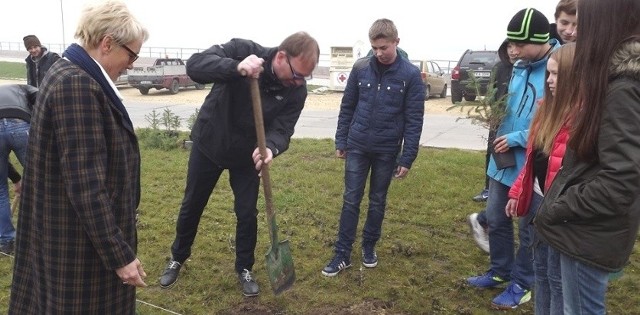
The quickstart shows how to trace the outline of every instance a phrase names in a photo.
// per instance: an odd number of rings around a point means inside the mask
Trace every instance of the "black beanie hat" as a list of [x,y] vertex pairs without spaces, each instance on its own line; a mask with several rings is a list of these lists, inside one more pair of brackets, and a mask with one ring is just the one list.
[[30,47],[35,46],[41,46],[41,44],[38,38],[34,35],[28,35],[24,37],[23,38],[24,44],[26,49],[28,50]]
[[539,11],[533,8],[526,8],[516,13],[508,24],[507,33],[507,39],[512,42],[535,44],[544,44],[548,42],[550,37],[549,30],[550,28],[548,19]]

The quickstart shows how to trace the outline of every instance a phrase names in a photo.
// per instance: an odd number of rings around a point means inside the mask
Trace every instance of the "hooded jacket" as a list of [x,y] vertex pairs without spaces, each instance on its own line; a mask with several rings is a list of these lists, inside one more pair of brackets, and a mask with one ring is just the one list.
[[35,60],[29,55],[25,60],[26,64],[27,76],[27,84],[35,87],[39,87],[46,73],[49,69],[60,57],[57,53],[49,52],[45,46],[41,46],[41,55]]
[[[505,185],[511,186],[518,175],[524,163],[529,127],[536,110],[536,102],[543,97],[546,67],[549,56],[549,53],[543,58],[534,62],[517,61],[514,67],[508,89],[509,96],[506,106],[506,115],[503,119],[498,129],[496,137],[505,136],[510,150],[515,155],[516,166],[500,169],[497,168],[493,155],[491,157],[487,171],[487,175],[495,180],[500,182]],[[556,39],[550,39],[551,50],[561,47]]]
[[573,150],[567,148],[562,167],[551,186],[534,220],[535,227],[539,234],[549,245],[566,255],[597,268],[612,272],[621,270],[628,260],[637,237],[640,218],[640,61],[640,41],[633,41],[625,44],[612,56],[609,68],[610,77],[601,118],[597,144],[597,158],[593,161],[583,161],[576,158]]
[[300,86],[285,87],[272,71],[272,61],[279,48],[265,48],[254,42],[243,39],[233,39],[226,44],[214,46],[200,53],[193,54],[189,59],[186,66],[187,74],[196,82],[203,84],[214,83],[201,108],[192,130],[191,137],[203,154],[219,166],[224,168],[253,166],[251,154],[257,146],[256,134],[249,83],[249,79],[240,75],[237,70],[238,64],[249,55],[253,54],[265,60],[263,66],[265,70],[260,77],[259,82],[266,140],[266,146],[271,149],[274,157],[286,151],[307,97],[306,83]]

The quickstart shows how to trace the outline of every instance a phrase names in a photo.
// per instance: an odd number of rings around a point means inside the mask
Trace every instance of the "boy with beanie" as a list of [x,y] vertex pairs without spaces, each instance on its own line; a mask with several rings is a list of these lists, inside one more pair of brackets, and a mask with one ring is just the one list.
[[29,56],[25,59],[27,72],[27,84],[38,88],[43,79],[45,74],[54,62],[61,58],[58,54],[48,51],[46,47],[42,46],[38,38],[34,35],[28,35],[22,38],[26,49],[29,53]]
[[493,144],[496,152],[510,152],[515,156],[516,166],[501,169],[497,168],[493,155],[490,159],[487,174],[490,178],[489,189],[486,211],[489,228],[490,258],[490,268],[485,274],[466,279],[469,285],[479,288],[491,288],[503,284],[508,284],[505,290],[492,300],[491,306],[498,309],[511,309],[530,300],[534,277],[532,258],[529,248],[531,244],[533,232],[529,223],[534,215],[535,210],[519,220],[519,247],[515,256],[514,233],[512,219],[505,214],[505,207],[508,201],[508,192],[519,173],[524,163],[530,122],[534,115],[537,103],[543,96],[547,60],[552,50],[560,46],[556,39],[550,39],[548,19],[539,11],[528,7],[516,13],[508,24],[507,31],[507,40],[513,45],[513,52],[519,60],[515,63],[512,72],[512,78],[508,87],[509,97],[506,106],[506,115],[502,121]]

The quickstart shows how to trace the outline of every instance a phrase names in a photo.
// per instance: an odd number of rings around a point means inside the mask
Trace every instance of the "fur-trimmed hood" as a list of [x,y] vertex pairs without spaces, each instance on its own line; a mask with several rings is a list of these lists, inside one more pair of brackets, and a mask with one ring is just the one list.
[[610,78],[613,79],[621,76],[625,76],[640,80],[640,40],[634,40],[623,44],[612,56],[609,67]]

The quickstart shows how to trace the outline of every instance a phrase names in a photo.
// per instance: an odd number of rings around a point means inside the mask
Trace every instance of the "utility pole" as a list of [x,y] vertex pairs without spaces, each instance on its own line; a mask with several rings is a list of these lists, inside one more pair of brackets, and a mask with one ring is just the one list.
[[62,36],[63,44],[62,42],[63,48],[62,46],[61,51],[63,51],[66,49],[65,36],[64,18],[63,7],[63,2],[64,1],[60,0],[61,22],[62,24]]

